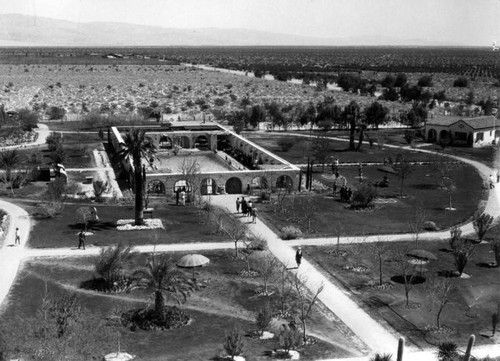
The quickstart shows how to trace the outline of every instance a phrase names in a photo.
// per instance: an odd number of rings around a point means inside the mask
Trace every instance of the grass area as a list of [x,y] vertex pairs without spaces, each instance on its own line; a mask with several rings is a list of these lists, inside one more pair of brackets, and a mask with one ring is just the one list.
[[[403,192],[406,198],[400,198],[400,182],[395,175],[389,175],[389,188],[377,188],[379,196],[384,203],[377,203],[373,209],[356,211],[348,208],[347,203],[341,203],[338,195],[333,198],[331,189],[311,195],[290,195],[285,198],[283,207],[284,211],[280,211],[276,201],[266,204],[259,204],[259,217],[278,233],[281,228],[287,225],[294,225],[300,228],[306,234],[308,226],[304,213],[304,206],[308,197],[314,197],[313,207],[314,215],[311,221],[311,233],[303,235],[315,237],[322,235],[336,235],[338,231],[338,223],[342,224],[344,235],[360,235],[384,233],[404,233],[409,232],[409,221],[412,217],[416,203],[421,201],[426,211],[426,220],[435,222],[438,227],[442,229],[467,221],[477,209],[479,203],[487,197],[487,190],[483,188],[482,180],[473,168],[462,164],[454,173],[452,177],[456,182],[457,189],[452,198],[452,203],[456,210],[451,212],[444,209],[448,206],[448,194],[437,186],[437,180],[428,166],[415,166],[413,172],[405,182]],[[359,184],[357,167],[340,167],[340,173],[347,178],[347,186],[355,190]],[[371,183],[381,181],[384,173],[378,171],[377,167],[363,166],[364,181]],[[328,173],[314,173],[314,178],[328,187],[332,187],[334,178]]]
[[[308,156],[313,160],[312,150],[312,146],[316,138],[309,138],[288,136],[293,140],[294,144],[292,148],[285,153],[278,144],[278,140],[284,136],[278,134],[256,133],[249,133],[244,135],[250,140],[292,163],[297,164],[306,164]],[[397,155],[402,150],[385,147],[383,149],[379,149],[376,144],[371,147],[365,142],[363,146],[359,152],[346,150],[348,146],[348,142],[335,140],[331,140],[329,154],[328,163],[333,162],[331,157],[339,159],[340,163],[344,163],[373,162],[382,163],[386,157],[395,160]],[[403,151],[409,161],[416,162],[429,161],[430,155],[414,151]]]
[[500,168],[500,155],[498,147],[491,146],[487,146],[478,148],[458,147],[447,147],[443,150],[441,147],[434,144],[429,144],[421,149],[435,150],[439,150],[442,154],[448,154],[457,156],[477,161],[487,165],[487,166],[495,168]]
[[[178,243],[215,242],[228,241],[223,237],[215,234],[212,226],[204,223],[205,219],[201,217],[198,209],[193,206],[182,207],[164,203],[155,209],[153,217],[161,219],[165,229],[152,230],[116,231],[116,221],[120,219],[134,219],[134,206],[86,204],[97,208],[99,220],[88,229],[95,234],[87,237],[87,245],[103,246],[121,243],[134,245],[158,243],[163,244]],[[76,210],[85,204],[74,203],[65,205],[61,214],[53,218],[44,218],[37,216],[33,216],[33,228],[30,233],[29,246],[37,248],[56,247],[75,247],[78,243],[77,233],[83,228],[82,221],[76,217]],[[30,214],[36,214],[37,210],[34,205],[27,203],[26,208]]]
[[[194,292],[182,307],[192,316],[191,324],[177,329],[159,332],[132,331],[121,329],[121,337],[122,349],[148,361],[169,359],[182,360],[206,360],[223,353],[222,343],[224,339],[224,332],[237,325],[246,333],[255,330],[254,322],[255,312],[268,300],[273,306],[276,302],[276,296],[258,296],[254,290],[262,284],[258,278],[240,276],[239,271],[246,268],[246,262],[233,258],[233,250],[202,252],[212,261],[205,268],[197,269],[196,278],[207,286]],[[152,302],[151,293],[142,291],[118,294],[103,294],[92,292],[78,288],[81,282],[89,279],[93,276],[92,257],[80,258],[54,258],[34,259],[27,262],[9,296],[9,302],[2,316],[3,321],[7,322],[16,315],[32,316],[39,305],[45,282],[51,295],[60,295],[76,291],[80,303],[97,314],[105,316],[113,310],[125,310],[138,307],[143,307]],[[313,317],[309,322],[309,333],[319,338],[317,344],[300,348],[301,359],[309,360],[352,356],[359,355],[363,347],[357,338],[330,312],[322,306],[313,311]],[[244,354],[247,360],[267,360],[266,352],[278,347],[276,340],[260,341],[246,336]],[[286,320],[275,318],[271,326],[271,331],[277,331]],[[138,255],[133,264],[144,263],[145,255]],[[174,260],[179,259],[185,253],[172,253]],[[263,252],[257,252],[252,257],[253,263]],[[187,269],[187,275],[191,276],[191,271]]]
[[[435,323],[435,314],[428,309],[429,279],[443,279],[441,272],[455,269],[453,256],[449,248],[448,242],[441,241],[421,242],[417,248],[427,250],[436,256],[438,260],[425,264],[422,271],[424,282],[413,286],[410,292],[410,308],[405,307],[405,296],[404,285],[396,281],[401,272],[391,256],[387,257],[383,265],[384,282],[389,284],[393,288],[381,289],[372,286],[378,283],[378,263],[370,244],[361,245],[360,265],[367,269],[363,273],[345,269],[354,263],[353,251],[358,246],[352,245],[341,245],[341,249],[348,251],[348,257],[337,257],[332,254],[333,247],[303,247],[304,257],[323,270],[333,282],[351,292],[355,301],[377,319],[384,320],[406,336],[411,342],[424,347],[448,340],[464,346],[469,334],[475,334],[477,344],[491,344],[499,341],[486,337],[491,335],[491,316],[497,309],[500,284],[498,280],[499,268],[488,267],[489,263],[494,261],[488,244],[479,244],[472,259],[465,268],[465,272],[470,278],[452,278],[454,285],[450,303],[444,309],[441,320],[443,324],[451,329],[451,334],[438,334],[426,331],[426,327]],[[416,245],[412,242],[389,244],[391,252],[398,249],[414,249]],[[420,272],[417,265],[415,272]]]

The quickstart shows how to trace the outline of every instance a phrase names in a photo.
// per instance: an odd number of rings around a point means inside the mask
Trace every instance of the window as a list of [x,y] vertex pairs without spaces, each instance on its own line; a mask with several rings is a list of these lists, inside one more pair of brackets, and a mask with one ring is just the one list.
[[476,136],[476,142],[479,141],[483,141],[484,139],[484,133],[480,132],[481,133],[477,133]]

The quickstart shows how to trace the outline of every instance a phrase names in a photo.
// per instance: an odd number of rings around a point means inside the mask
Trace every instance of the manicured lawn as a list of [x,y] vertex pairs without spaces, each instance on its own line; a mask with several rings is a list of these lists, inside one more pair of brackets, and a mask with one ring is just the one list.
[[496,168],[500,168],[500,153],[498,147],[490,146],[482,147],[478,148],[458,147],[448,147],[443,150],[438,146],[434,144],[429,144],[421,149],[437,150],[444,154],[448,154],[462,157],[474,160],[485,164],[490,167]]
[[[487,190],[483,189],[482,180],[472,167],[464,165],[455,171],[453,177],[457,183],[457,190],[452,199],[453,206],[457,210],[451,211],[444,210],[448,205],[448,194],[437,186],[437,180],[428,166],[415,166],[413,172],[405,182],[403,192],[407,198],[400,198],[400,182],[395,175],[389,175],[389,188],[377,188],[382,203],[377,203],[373,209],[356,211],[348,208],[346,203],[341,203],[338,194],[334,199],[331,189],[318,193],[313,194],[314,200],[314,215],[311,223],[312,233],[303,235],[314,237],[322,235],[336,235],[339,221],[346,235],[362,235],[384,233],[409,233],[409,223],[417,201],[422,201],[426,212],[426,220],[435,222],[438,227],[442,229],[467,221],[476,210],[480,201],[487,198]],[[307,224],[302,206],[310,195],[303,194],[286,196],[284,203],[285,212],[279,212],[274,195],[274,202],[259,205],[259,217],[277,232],[286,225],[296,225],[306,234]],[[357,167],[340,167],[340,174],[346,177],[348,186],[355,190],[359,184]],[[380,182],[384,174],[375,167],[363,166],[364,181],[369,183]],[[314,173],[314,178],[330,188],[333,184],[333,178],[329,171],[325,173]]]
[[[295,164],[306,164],[308,157],[314,159],[311,149],[312,145],[316,138],[309,138],[261,133],[259,134],[253,133],[244,134],[248,139],[265,148],[288,161]],[[340,163],[346,163],[371,162],[382,163],[386,157],[395,160],[397,154],[402,150],[386,147],[379,149],[375,143],[371,148],[367,142],[363,143],[363,146],[359,152],[347,151],[348,142],[331,140],[329,156],[339,159]],[[412,151],[403,152],[409,161],[429,161],[430,155]],[[294,141],[294,146],[285,153],[277,144],[278,140],[284,137],[291,137]],[[333,158],[329,158],[326,163],[331,163]]]
[[[255,290],[261,283],[260,278],[251,278],[240,276],[239,271],[246,268],[246,262],[232,258],[233,251],[210,251],[202,253],[212,261],[205,267],[197,270],[196,277],[198,281],[205,283],[206,287],[194,292],[182,307],[193,317],[189,325],[173,330],[154,332],[121,330],[122,340],[122,349],[136,355],[142,360],[207,360],[223,353],[222,344],[225,332],[235,326],[239,327],[246,333],[255,330],[254,322],[255,312],[265,304],[267,296],[257,296]],[[4,322],[13,319],[14,315],[21,315],[25,318],[33,315],[39,305],[45,281],[51,295],[60,295],[69,292],[76,292],[80,303],[97,314],[107,315],[114,309],[126,310],[151,304],[151,292],[139,291],[117,294],[101,294],[79,288],[81,282],[93,277],[92,258],[56,258],[34,259],[27,262],[10,294],[9,303],[2,316]],[[355,356],[364,347],[350,331],[331,313],[322,306],[314,310],[312,320],[308,322],[310,334],[322,339],[317,344],[300,348],[301,359],[309,360]],[[278,347],[276,340],[260,341],[245,336],[246,345],[244,353],[248,360],[265,360],[270,359],[263,354]],[[288,321],[281,319],[274,319],[271,328],[272,332]],[[145,255],[139,255],[134,265],[145,261]],[[174,260],[179,259],[185,253],[172,253]],[[270,296],[269,301],[272,306],[276,304],[276,296]],[[261,256],[258,252],[252,256],[252,261]],[[186,274],[190,276],[192,271],[188,270]]]
[[[452,329],[452,333],[448,335],[440,335],[430,332],[426,332],[425,328],[435,322],[435,316],[428,308],[428,285],[431,278],[443,279],[441,272],[455,269],[453,256],[447,241],[420,242],[418,248],[429,251],[436,256],[437,260],[424,265],[422,273],[425,282],[414,285],[410,292],[410,308],[405,307],[405,297],[404,286],[393,277],[401,275],[398,265],[390,255],[383,264],[384,282],[389,283],[393,288],[381,290],[371,286],[378,283],[378,263],[369,244],[362,246],[363,252],[360,257],[362,266],[366,267],[366,272],[355,272],[344,267],[354,263],[351,252],[346,258],[335,256],[329,252],[336,247],[303,247],[304,257],[322,269],[330,279],[353,294],[353,299],[377,319],[384,320],[401,332],[412,342],[424,347],[447,340],[456,342],[464,347],[469,334],[475,334],[477,344],[491,344],[495,341],[481,335],[491,335],[491,318],[497,307],[500,288],[499,278],[500,268],[487,267],[489,263],[494,261],[488,244],[479,244],[472,259],[465,268],[465,273],[471,276],[469,279],[453,277],[454,287],[450,302],[444,309],[441,320],[444,325]],[[415,249],[414,242],[402,242],[388,245],[393,252],[397,249]],[[355,249],[355,245],[341,245],[341,249],[348,251]],[[419,273],[419,265],[415,271]]]
[[[161,219],[165,229],[128,231],[117,231],[115,222],[120,219],[134,219],[134,206],[87,204],[96,207],[98,211],[99,221],[90,227],[89,231],[95,234],[87,237],[87,244],[101,246],[121,243],[134,245],[145,244],[153,244],[155,241],[162,244],[202,242],[219,242],[229,240],[214,234],[212,226],[205,223],[205,218],[201,216],[198,209],[192,206],[181,207],[165,203],[160,206],[155,207],[154,217]],[[76,217],[76,210],[84,205],[71,203],[65,205],[61,215],[51,218],[45,218],[33,215],[33,228],[30,233],[29,246],[34,248],[59,247],[75,247],[78,243],[77,233],[83,228],[82,221]],[[32,204],[27,204],[27,210],[32,214],[36,214],[37,210]]]

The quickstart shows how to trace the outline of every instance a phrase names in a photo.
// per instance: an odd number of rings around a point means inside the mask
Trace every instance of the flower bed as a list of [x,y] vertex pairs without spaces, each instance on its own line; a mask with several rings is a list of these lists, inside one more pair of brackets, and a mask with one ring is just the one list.
[[134,219],[121,219],[116,222],[117,224],[117,230],[121,231],[140,230],[160,229],[164,229],[161,219],[144,219],[144,224],[139,226],[134,225],[135,221]]

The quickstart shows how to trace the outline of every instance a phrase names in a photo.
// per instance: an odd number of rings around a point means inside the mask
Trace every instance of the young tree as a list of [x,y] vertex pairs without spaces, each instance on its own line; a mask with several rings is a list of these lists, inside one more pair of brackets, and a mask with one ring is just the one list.
[[96,200],[101,200],[102,195],[110,190],[109,182],[98,179],[94,180],[92,184],[94,193]]
[[96,222],[99,220],[97,209],[96,207],[88,206],[83,206],[85,207],[81,207],[76,210],[76,217],[77,221],[82,222],[83,222],[84,226],[84,231],[87,232],[89,223],[90,224]]
[[133,280],[132,289],[144,289],[153,291],[154,295],[154,312],[156,317],[161,320],[164,316],[165,296],[172,298],[181,306],[181,301],[186,301],[187,298],[195,288],[194,284],[186,277],[182,271],[178,270],[170,257],[166,254],[157,255],[153,253],[147,261],[146,265],[140,269],[135,271],[132,275]]
[[317,290],[312,293],[312,297],[309,296],[309,292],[305,285],[306,280],[302,278],[298,275],[293,276],[293,283],[295,292],[297,297],[298,317],[301,323],[302,327],[302,336],[303,342],[307,342],[307,321],[310,317],[314,306],[317,304],[319,295],[324,290],[324,285],[321,285]]
[[120,159],[127,162],[132,161],[134,172],[135,211],[135,225],[142,225],[144,222],[144,187],[145,175],[143,171],[143,157],[147,162],[156,151],[156,147],[152,139],[146,136],[144,130],[138,129],[134,129],[126,133],[124,141],[118,154]]
[[227,212],[223,211],[213,212],[213,221],[216,225],[217,231],[228,236],[235,244],[235,257],[238,258],[239,257],[238,246],[238,242],[244,241],[247,235],[248,231],[248,227],[244,224],[232,218]]
[[268,289],[269,284],[273,282],[278,275],[280,263],[270,252],[266,252],[258,261],[258,268],[260,277],[264,284],[264,292],[266,295],[269,294]]
[[433,278],[428,281],[426,287],[426,292],[428,300],[428,308],[429,312],[434,312],[436,319],[436,326],[439,331],[441,327],[440,319],[445,307],[451,300],[451,295],[454,288],[454,284],[452,278],[437,279],[439,278]]
[[391,250],[389,244],[386,239],[379,237],[376,241],[371,244],[372,254],[376,259],[378,263],[379,273],[379,285],[383,285],[383,264],[386,260]]
[[284,316],[286,313],[286,308],[289,300],[292,294],[293,288],[293,281],[292,276],[288,270],[287,265],[279,265],[278,268],[279,275],[274,281],[278,295],[281,315]]
[[404,181],[410,176],[413,171],[413,167],[411,163],[408,161],[403,153],[398,153],[396,157],[395,163],[393,164],[393,168],[396,172],[396,174],[400,180],[400,197],[403,198],[403,193]]
[[225,333],[225,337],[223,346],[228,355],[232,358],[230,359],[234,361],[234,357],[242,354],[244,346],[244,336],[239,328],[235,328]]
[[271,322],[273,315],[272,317],[272,312],[270,306],[268,302],[267,301],[263,308],[260,309],[256,315],[256,320],[255,318],[257,328],[261,336],[265,333],[264,332],[269,326]]
[[313,144],[312,150],[312,154],[317,162],[322,165],[322,173],[324,173],[325,164],[327,160],[330,155],[330,151],[331,139],[327,137],[322,136],[318,136],[315,140]]
[[409,307],[409,298],[410,292],[413,288],[413,284],[416,274],[415,269],[415,265],[409,262],[409,258],[408,258],[406,249],[400,249],[396,251],[394,259],[401,274],[400,275],[402,278],[404,286],[406,303],[406,307]]
[[456,242],[453,251],[453,255],[455,259],[455,265],[457,269],[459,276],[461,276],[468,262],[472,257],[475,251],[475,245],[471,243],[467,240],[460,237]]
[[284,324],[282,328],[278,337],[278,343],[283,349],[285,357],[288,357],[290,351],[301,345],[302,338],[300,333],[297,329],[293,328],[293,329]]
[[423,228],[426,221],[427,217],[426,211],[423,202],[418,199],[413,208],[411,216],[408,222],[410,230],[414,235],[415,243],[415,247],[418,248],[419,236]]
[[482,242],[484,237],[491,226],[494,219],[491,215],[477,211],[474,215],[473,218],[473,225],[474,229],[476,232],[480,242]]
[[315,197],[311,195],[308,195],[306,199],[301,203],[301,208],[302,212],[301,212],[303,216],[307,222],[307,232],[311,234],[311,223],[315,216],[315,215],[317,208],[317,201]]
[[187,183],[189,188],[187,196],[188,198],[188,202],[195,202],[199,199],[200,195],[200,189],[199,189],[201,182],[201,177],[200,164],[195,160],[190,161],[186,159],[184,159],[182,164],[181,169],[183,176]]

